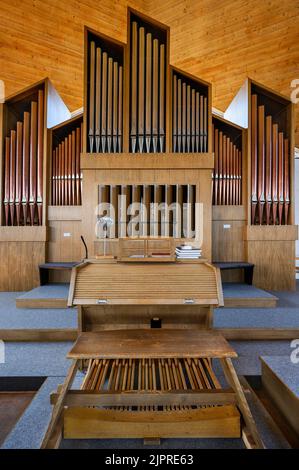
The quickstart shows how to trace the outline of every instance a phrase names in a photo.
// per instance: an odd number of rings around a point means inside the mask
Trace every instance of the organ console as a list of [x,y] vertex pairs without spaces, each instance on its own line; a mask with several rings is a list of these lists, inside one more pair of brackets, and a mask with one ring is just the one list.
[[[79,306],[81,335],[67,357],[73,361],[65,382],[58,393],[52,393],[51,401],[54,406],[51,420],[41,448],[55,447],[59,441],[57,426],[62,427],[66,438],[87,438],[142,437],[150,438],[191,436],[196,437],[241,437],[242,429],[240,418],[241,414],[248,428],[243,430],[244,441],[247,447],[264,448],[261,441],[231,360],[237,355],[222,336],[212,331],[212,308],[222,304],[222,289],[218,269],[206,263],[184,264],[171,263],[150,265],[88,260],[73,269],[68,306]],[[231,388],[223,390],[213,370],[212,362],[213,358],[219,358],[228,382]],[[85,375],[80,390],[69,391],[80,363]],[[160,318],[160,329],[151,329],[150,317]],[[189,323],[192,317],[197,326]]]

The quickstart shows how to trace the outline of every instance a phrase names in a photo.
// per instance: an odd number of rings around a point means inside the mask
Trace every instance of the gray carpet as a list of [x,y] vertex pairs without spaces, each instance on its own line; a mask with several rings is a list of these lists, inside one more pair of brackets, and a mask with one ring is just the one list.
[[278,297],[279,301],[278,302],[278,307],[284,307],[299,308],[299,279],[297,279],[296,284],[296,290],[292,292],[285,291],[281,292],[274,291],[270,291],[270,293]]
[[[299,362],[295,363],[291,361],[290,355],[284,357],[272,356],[262,356],[263,360],[278,378],[299,398]],[[299,347],[299,341],[298,339],[297,348],[297,352]],[[297,353],[297,357],[299,360],[299,353]],[[292,352],[294,349],[292,347]]]
[[[214,314],[214,326],[220,328],[299,328],[299,280],[297,283],[297,291],[293,293],[285,293],[283,292],[275,293],[279,300],[279,305],[276,309],[268,308],[225,308],[215,309]],[[31,329],[77,328],[77,314],[76,309],[38,309],[16,308],[15,301],[17,297],[33,296],[33,291],[28,293],[0,292],[0,329],[21,329],[26,328]],[[39,293],[39,289],[43,289],[43,296],[48,298],[52,296],[63,295],[67,296],[67,283],[57,288],[56,284],[53,289],[49,290],[47,285],[33,290]]]
[[276,296],[264,290],[258,288],[252,285],[248,285],[243,283],[235,283],[223,282],[223,292],[224,298],[244,298],[242,297],[251,298],[255,298],[270,299]]
[[[0,329],[44,329],[77,328],[77,311],[75,308],[55,309],[39,309],[17,308],[15,304],[16,299],[23,293],[15,292],[0,292]],[[46,295],[50,296],[50,292]]]
[[299,305],[292,307],[262,308],[219,308],[214,310],[214,326],[220,328],[299,328]]
[[70,361],[66,359],[66,355],[71,347],[72,343],[66,342],[41,343],[35,342],[31,343],[27,342],[20,342],[16,343],[12,342],[5,342],[5,363],[0,365],[0,376],[61,376],[66,375],[67,371],[70,366]]
[[49,284],[42,286],[37,287],[29,291],[24,293],[20,293],[19,298],[22,299],[67,299],[68,295],[69,287],[69,283],[52,283],[54,284]]

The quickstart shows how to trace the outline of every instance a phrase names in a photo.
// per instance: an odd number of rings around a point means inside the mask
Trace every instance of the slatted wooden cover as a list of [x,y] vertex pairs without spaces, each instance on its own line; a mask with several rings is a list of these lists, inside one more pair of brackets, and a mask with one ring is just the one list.
[[105,302],[112,305],[137,304],[141,305],[168,304],[185,304],[191,301],[197,305],[223,305],[222,288],[218,270],[209,264],[203,263],[192,264],[186,263],[152,264],[132,263],[128,264],[118,263],[101,263],[94,261],[88,262],[74,269],[72,277],[69,296],[69,306],[76,305],[90,305]]

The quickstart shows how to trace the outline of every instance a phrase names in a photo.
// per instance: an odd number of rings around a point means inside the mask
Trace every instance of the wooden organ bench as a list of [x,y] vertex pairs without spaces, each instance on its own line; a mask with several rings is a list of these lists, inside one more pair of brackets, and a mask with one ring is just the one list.
[[219,271],[226,270],[239,269],[243,269],[244,273],[244,282],[249,285],[252,285],[253,280],[254,264],[246,262],[214,262],[213,264],[221,270]]
[[40,286],[45,285],[49,283],[49,277],[50,271],[69,271],[78,264],[80,263],[78,262],[48,262],[39,265],[39,270]]
[[[222,303],[222,292],[218,269],[206,263],[123,263],[89,260],[73,268],[68,304],[79,306],[81,333],[68,355],[72,363],[64,383],[51,397],[51,402],[54,406],[50,424],[42,444],[43,448],[58,447],[62,436],[75,439],[102,438],[139,438],[150,439],[178,437],[243,438],[247,447],[263,448],[244,394],[231,360],[238,355],[221,335],[212,330],[213,307]],[[212,360],[218,358],[230,388],[222,388],[213,370]],[[79,367],[86,373],[80,390],[70,390]],[[150,329],[150,318],[160,316],[162,328]],[[242,430],[241,414],[246,425]]]

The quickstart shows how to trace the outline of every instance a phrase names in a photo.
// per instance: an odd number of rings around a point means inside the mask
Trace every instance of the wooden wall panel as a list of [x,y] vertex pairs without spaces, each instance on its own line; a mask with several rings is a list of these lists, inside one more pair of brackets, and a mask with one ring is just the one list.
[[295,241],[255,241],[248,241],[247,244],[248,262],[255,263],[253,283],[254,285],[263,289],[267,289],[276,291],[291,290],[295,290],[296,286],[295,273]]
[[212,226],[212,233],[213,247],[212,251],[213,255],[213,261],[244,261],[244,244],[243,237],[245,222],[243,221],[225,220],[227,221],[213,221]]
[[[246,259],[244,238],[245,216],[245,211],[244,206],[214,206],[213,209],[212,234],[212,257],[213,261],[223,262],[236,261],[245,261]],[[236,270],[224,271],[221,274],[222,280],[228,282],[242,282],[244,278],[243,272]]]
[[296,286],[295,269],[295,241],[298,237],[298,226],[247,226],[244,231],[245,248],[247,261],[255,264],[253,283],[258,287],[265,289],[278,290],[295,290]]
[[1,269],[0,274],[0,291],[27,291],[39,285],[39,280],[38,265],[45,262],[45,252],[46,242],[34,242],[0,241],[0,248]]
[[144,12],[145,6],[145,0],[120,0],[116,1],[104,0],[98,2],[94,0],[71,0],[64,2],[57,0],[1,0],[0,32],[1,54],[0,61],[1,79],[5,81],[6,91],[7,96],[38,80],[47,76],[51,79],[67,105],[72,111],[83,105],[83,33],[85,25],[118,40],[126,41],[127,5]]
[[49,238],[47,256],[47,261],[51,262],[64,261],[79,261],[81,258],[81,247],[82,243],[80,239],[81,231],[81,221],[49,221]]
[[[72,0],[65,2],[57,0],[1,0],[0,32],[1,54],[0,61],[1,79],[5,81],[6,96],[48,75],[71,110],[81,107],[83,103],[83,29],[85,25],[118,40],[126,42],[127,5],[171,26],[171,64],[213,83],[213,105],[224,111],[248,75],[256,80],[288,96],[291,91],[290,82],[298,76],[299,51],[297,43],[299,9],[297,0],[270,0],[266,2],[234,0],[200,0],[196,1],[184,0],[120,0],[116,1]],[[299,145],[299,104],[296,108],[296,144]]]
[[[224,111],[236,93],[242,85],[247,76],[290,97],[291,90],[290,84],[298,75],[299,50],[297,46],[299,9],[298,0],[270,0],[266,2],[258,0],[245,1],[241,0],[224,0],[220,2],[215,0],[202,0],[198,1],[182,0],[166,0],[162,2],[157,0],[147,0],[147,14],[167,24],[171,29],[170,60],[172,64],[213,83],[213,106]],[[299,105],[296,105],[296,145],[299,145]]]
[[[81,253],[82,243],[80,239],[81,231],[81,220],[49,220],[49,241],[47,247],[47,262],[62,262],[80,261],[82,257]],[[70,271],[54,271],[50,273],[50,282],[70,282]]]

